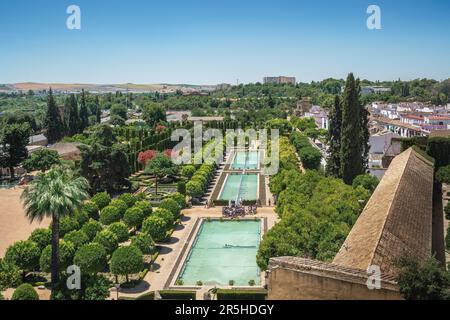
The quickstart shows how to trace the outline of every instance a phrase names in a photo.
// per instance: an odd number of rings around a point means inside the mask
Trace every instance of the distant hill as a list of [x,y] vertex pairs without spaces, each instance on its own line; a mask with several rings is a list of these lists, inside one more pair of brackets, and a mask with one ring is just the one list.
[[201,85],[179,84],[131,84],[133,83],[125,84],[82,84],[48,83],[44,83],[24,82],[26,83],[4,84],[0,84],[0,92],[21,91],[30,91],[28,90],[39,91],[47,90],[50,86],[54,92],[79,92],[83,89],[92,92],[104,93],[109,92],[124,91],[128,90],[128,91],[137,93],[154,92],[164,92],[168,93],[180,90],[184,92],[203,91],[212,91],[217,87],[213,85]]

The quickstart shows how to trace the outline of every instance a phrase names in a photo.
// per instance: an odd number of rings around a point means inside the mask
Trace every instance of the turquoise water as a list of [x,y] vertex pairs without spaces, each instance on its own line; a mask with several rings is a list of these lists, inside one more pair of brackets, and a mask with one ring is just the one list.
[[260,285],[260,271],[256,263],[256,255],[260,240],[261,225],[260,221],[203,221],[195,241],[178,279],[183,280],[183,285],[195,285],[199,280],[205,285],[228,285],[230,280],[234,280],[236,286],[247,286],[250,280],[254,280],[256,285]]
[[253,170],[258,169],[259,161],[259,152],[257,151],[248,151],[250,152],[242,151],[237,151],[234,158],[232,165],[231,163],[231,168],[234,169],[248,169]]
[[246,200],[257,200],[257,193],[258,181],[257,174],[246,174],[242,175],[236,174],[229,174],[226,180],[225,184],[221,193],[218,200],[224,200],[228,201],[231,200],[235,201],[239,199]]

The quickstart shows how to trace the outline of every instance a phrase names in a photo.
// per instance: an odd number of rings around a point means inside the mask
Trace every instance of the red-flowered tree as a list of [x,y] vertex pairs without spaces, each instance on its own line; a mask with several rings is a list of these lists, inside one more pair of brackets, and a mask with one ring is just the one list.
[[167,157],[171,158],[172,154],[172,149],[166,149],[164,152],[164,153]]
[[157,151],[155,150],[146,150],[148,151],[141,152],[139,153],[138,158],[138,162],[143,165],[145,165],[157,155]]
[[158,134],[159,134],[166,130],[166,127],[160,124],[157,124],[155,128],[155,132]]

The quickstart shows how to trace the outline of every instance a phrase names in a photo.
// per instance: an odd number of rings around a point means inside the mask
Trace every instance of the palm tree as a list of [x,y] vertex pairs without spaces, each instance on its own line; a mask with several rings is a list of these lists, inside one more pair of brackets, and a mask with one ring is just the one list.
[[88,189],[89,185],[86,179],[80,177],[76,177],[72,171],[66,168],[59,167],[55,167],[45,174],[39,173],[24,191],[21,197],[23,202],[27,217],[32,221],[36,220],[42,221],[44,217],[52,217],[52,239],[51,274],[52,290],[59,281],[59,223],[61,217],[67,215],[71,215],[75,210],[80,208],[84,200],[88,198]]

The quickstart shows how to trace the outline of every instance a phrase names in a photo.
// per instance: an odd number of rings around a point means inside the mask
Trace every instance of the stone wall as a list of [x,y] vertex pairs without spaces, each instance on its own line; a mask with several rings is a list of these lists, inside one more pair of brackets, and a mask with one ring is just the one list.
[[382,281],[381,289],[377,289],[369,290],[366,284],[368,275],[363,272],[346,268],[341,268],[335,265],[305,259],[289,257],[279,258],[271,259],[271,267],[268,277],[268,299],[271,300],[398,300],[402,299],[395,284],[391,281]]

